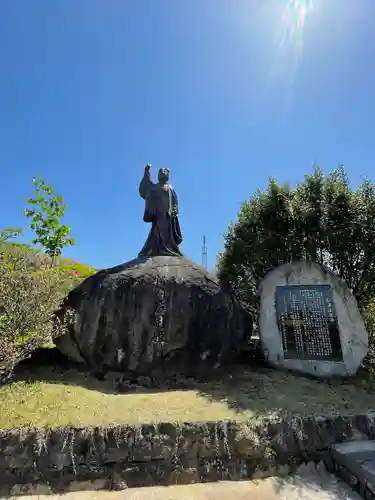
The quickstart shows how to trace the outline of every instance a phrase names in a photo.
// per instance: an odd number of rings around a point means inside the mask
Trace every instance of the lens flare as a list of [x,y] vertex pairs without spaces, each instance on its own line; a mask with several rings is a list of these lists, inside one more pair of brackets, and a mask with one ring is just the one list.
[[303,32],[304,28],[309,15],[313,9],[313,0],[287,0],[286,6],[284,7],[281,21],[281,25],[283,32],[281,43],[282,46],[289,42],[298,42],[299,47],[302,48]]
[[314,8],[314,0],[279,0],[279,5],[275,33],[277,49],[275,53],[270,76],[272,81],[283,82],[283,91],[285,110],[287,113],[290,108],[293,96],[296,78],[303,50],[304,36],[306,32],[306,24]]

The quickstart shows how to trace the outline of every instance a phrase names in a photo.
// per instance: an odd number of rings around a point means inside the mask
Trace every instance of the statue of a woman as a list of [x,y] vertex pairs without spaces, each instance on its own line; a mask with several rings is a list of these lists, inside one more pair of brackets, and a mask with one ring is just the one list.
[[154,184],[150,178],[150,171],[151,165],[146,165],[144,174],[139,187],[139,194],[145,201],[145,210],[143,220],[152,224],[150,232],[144,246],[139,254],[140,257],[163,256],[182,256],[179,246],[182,241],[182,237],[178,217],[178,202],[176,192],[169,183],[169,169],[160,169],[158,175],[158,183]]

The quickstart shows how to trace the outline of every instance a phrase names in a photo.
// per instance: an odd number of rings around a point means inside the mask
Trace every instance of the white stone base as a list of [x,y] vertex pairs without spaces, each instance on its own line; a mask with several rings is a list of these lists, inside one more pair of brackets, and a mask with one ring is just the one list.
[[[321,377],[332,376],[350,376],[355,375],[368,351],[368,335],[362,318],[359,311],[356,300],[344,282],[324,267],[308,261],[303,261],[279,266],[268,273],[259,288],[260,302],[260,318],[259,322],[261,343],[271,365]],[[343,358],[343,362],[336,362],[321,360],[285,359],[283,352],[282,338],[278,327],[276,315],[275,296],[276,287],[283,285],[331,285],[338,322]]]

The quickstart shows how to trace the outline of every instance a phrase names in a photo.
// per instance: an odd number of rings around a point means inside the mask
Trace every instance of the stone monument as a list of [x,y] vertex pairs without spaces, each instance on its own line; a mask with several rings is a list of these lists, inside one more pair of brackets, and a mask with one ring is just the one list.
[[317,376],[346,376],[355,375],[368,350],[368,336],[355,299],[345,283],[325,267],[313,262],[302,261],[277,266],[266,275],[259,288],[260,302],[260,317],[259,322],[261,343],[271,365]]
[[145,200],[144,221],[152,224],[150,232],[144,246],[136,259],[109,269],[102,270],[84,281],[67,296],[64,306],[74,310],[75,318],[69,335],[57,340],[57,348],[72,359],[85,362],[92,373],[101,378],[109,370],[119,371],[130,376],[148,375],[160,369],[165,373],[171,371],[193,375],[203,368],[212,368],[230,364],[241,350],[247,339],[250,322],[249,316],[233,295],[220,287],[219,280],[205,269],[184,257],[179,247],[182,237],[178,217],[178,204],[176,192],[169,183],[169,170],[160,168],[157,183],[152,183],[150,176],[150,165],[147,165],[139,187],[140,196]]

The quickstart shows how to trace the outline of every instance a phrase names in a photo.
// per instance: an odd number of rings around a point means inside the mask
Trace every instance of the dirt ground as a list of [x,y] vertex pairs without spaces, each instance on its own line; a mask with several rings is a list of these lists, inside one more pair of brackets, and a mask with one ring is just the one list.
[[302,468],[297,474],[282,478],[272,478],[256,481],[232,482],[225,482],[184,486],[178,486],[130,489],[119,492],[91,491],[70,493],[63,495],[48,495],[15,497],[11,500],[61,500],[234,500],[286,500],[360,500],[361,497],[354,492],[345,484],[335,477],[330,475],[322,468],[310,465]]

